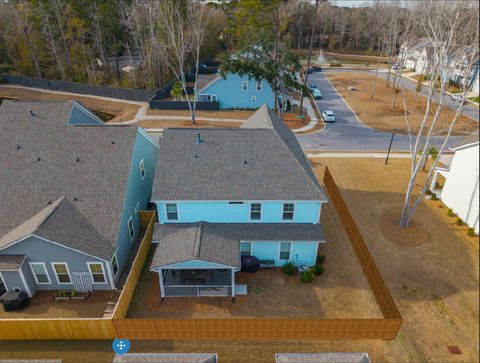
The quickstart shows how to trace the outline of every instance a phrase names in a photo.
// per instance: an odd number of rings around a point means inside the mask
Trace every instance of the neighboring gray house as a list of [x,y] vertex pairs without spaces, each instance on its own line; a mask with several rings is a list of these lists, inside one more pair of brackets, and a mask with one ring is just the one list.
[[149,201],[158,153],[158,144],[139,126],[110,126],[105,124],[81,105],[73,101],[4,101],[0,109],[0,278],[7,290],[21,290],[32,296],[38,290],[75,289],[79,291],[106,290],[114,289],[141,228],[139,211],[146,208]]

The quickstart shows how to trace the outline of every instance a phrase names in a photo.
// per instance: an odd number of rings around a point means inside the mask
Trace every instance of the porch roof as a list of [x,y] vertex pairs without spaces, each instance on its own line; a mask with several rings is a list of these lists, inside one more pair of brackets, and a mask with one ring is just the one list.
[[0,255],[0,271],[15,270],[19,270],[22,265],[26,257],[25,255]]
[[321,224],[273,223],[214,223],[198,222],[200,223],[159,224],[155,225],[153,240],[158,241],[159,245],[152,259],[151,269],[172,264],[193,260],[198,260],[240,268],[241,263],[240,252],[240,241],[324,241],[323,230]]

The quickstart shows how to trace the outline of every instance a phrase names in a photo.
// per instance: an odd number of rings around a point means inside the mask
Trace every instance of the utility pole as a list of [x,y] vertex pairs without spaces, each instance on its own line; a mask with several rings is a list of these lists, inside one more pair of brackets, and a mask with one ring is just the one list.
[[[310,34],[308,55],[306,72],[305,72],[303,85],[306,87],[309,68],[310,70],[311,57],[313,42],[313,36],[315,29],[317,16],[317,12],[319,1],[320,0],[315,0],[314,14],[311,32]],[[299,116],[302,116],[303,110],[303,102],[304,96],[302,90],[302,97],[301,95],[300,105]]]
[[392,134],[388,150],[386,159],[385,164],[386,166],[388,163],[389,157],[391,149],[395,134],[396,130],[397,129],[393,129],[392,132]]

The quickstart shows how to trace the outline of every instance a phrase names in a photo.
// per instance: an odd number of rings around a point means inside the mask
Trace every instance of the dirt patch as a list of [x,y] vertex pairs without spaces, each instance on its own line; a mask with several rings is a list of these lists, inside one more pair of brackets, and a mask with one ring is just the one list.
[[298,108],[295,113],[284,113],[282,114],[283,120],[288,127],[293,130],[296,129],[303,127],[309,123],[310,121],[310,117],[306,115],[302,118],[298,117]]
[[379,228],[386,239],[393,243],[409,247],[417,247],[428,242],[430,235],[428,231],[419,223],[414,218],[410,222],[408,228],[402,228],[398,225],[401,217],[401,213],[397,212],[388,211],[383,214],[379,220]]
[[[403,102],[403,98],[401,91],[397,95],[395,107],[391,107],[394,92],[393,87],[385,87],[385,80],[381,77],[377,77],[375,96],[370,98],[374,75],[342,72],[344,73],[332,73],[327,76],[337,90],[356,114],[360,120],[368,126],[377,129],[390,132],[395,128],[399,134],[407,134],[408,131],[404,113]],[[409,90],[405,89],[408,119],[414,130],[417,130],[424,115],[426,108],[426,99],[423,95],[418,95],[414,103],[415,94]],[[478,129],[479,123],[466,116],[461,116],[457,121],[452,135],[466,135]],[[435,133],[441,135],[445,135],[451,121],[454,117],[455,112],[448,107],[444,107],[441,112],[440,116],[435,128]],[[434,104],[431,110],[431,115],[435,112],[437,104]],[[347,88],[354,85],[357,90],[352,91]],[[432,116],[430,116],[428,122],[431,122]]]
[[85,300],[78,300],[58,301],[54,300],[55,291],[37,291],[33,297],[29,299],[30,305],[19,311],[6,312],[0,309],[0,319],[17,318],[102,318],[108,302],[116,302],[119,296],[119,292],[107,291],[95,291]]
[[237,128],[244,122],[239,122],[207,121],[199,120],[195,121],[195,124],[192,124],[191,120],[143,120],[139,122],[139,125],[146,129],[163,128]]
[[141,106],[119,101],[119,102],[103,100],[86,96],[71,95],[67,94],[52,93],[34,90],[25,88],[8,86],[0,86],[0,97],[25,100],[76,100],[91,110],[99,111],[114,116],[108,122],[125,122],[133,119]]

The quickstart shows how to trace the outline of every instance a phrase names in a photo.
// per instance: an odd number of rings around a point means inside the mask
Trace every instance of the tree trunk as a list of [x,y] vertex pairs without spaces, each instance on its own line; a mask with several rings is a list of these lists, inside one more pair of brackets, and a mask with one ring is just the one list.
[[28,26],[24,26],[24,33],[26,37],[27,43],[30,50],[32,61],[34,64],[35,68],[37,72],[38,78],[42,78],[39,64],[37,55],[34,47],[30,39],[28,31]]

